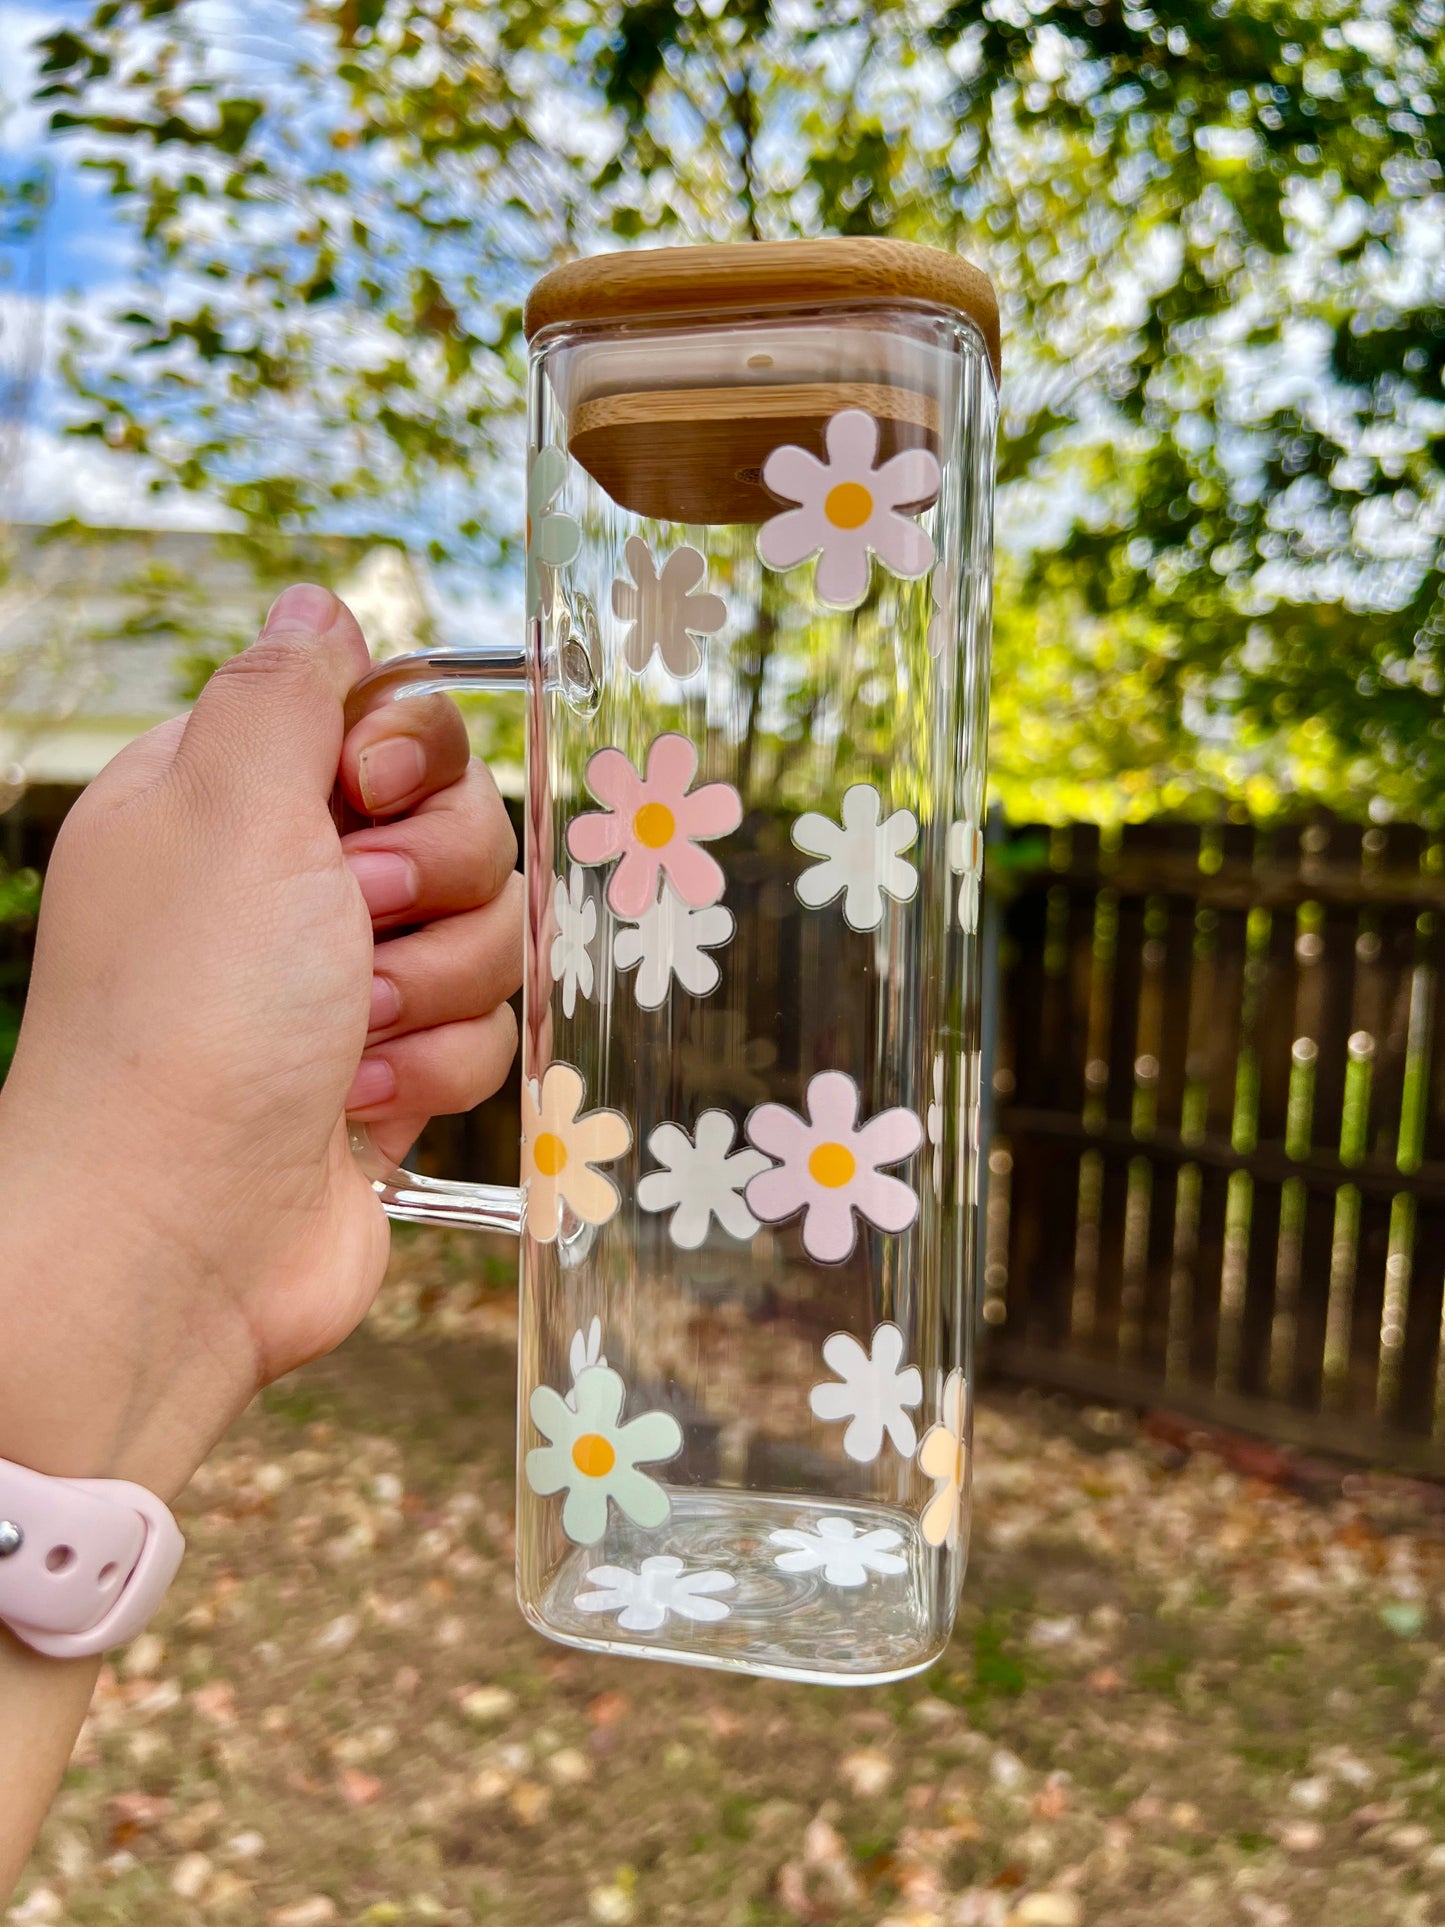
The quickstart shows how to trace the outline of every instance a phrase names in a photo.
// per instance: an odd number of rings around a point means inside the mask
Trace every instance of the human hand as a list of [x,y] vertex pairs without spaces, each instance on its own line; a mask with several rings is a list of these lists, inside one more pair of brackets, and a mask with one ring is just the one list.
[[[365,1312],[385,1271],[389,1231],[378,1201],[348,1152],[345,1112],[368,1125],[383,1152],[399,1158],[431,1114],[467,1109],[500,1085],[515,1049],[516,1025],[506,1001],[521,978],[522,888],[513,833],[490,775],[470,757],[459,712],[440,696],[386,705],[343,732],[343,698],[370,663],[357,622],[327,591],[300,585],[278,599],[257,644],[219,669],[190,714],[132,743],[94,781],[67,818],[48,871],[29,998],[15,1063],[0,1099],[0,1455],[51,1473],[132,1478],[170,1499],[259,1386],[339,1343]],[[345,798],[373,824],[342,837],[329,808],[338,773]]]

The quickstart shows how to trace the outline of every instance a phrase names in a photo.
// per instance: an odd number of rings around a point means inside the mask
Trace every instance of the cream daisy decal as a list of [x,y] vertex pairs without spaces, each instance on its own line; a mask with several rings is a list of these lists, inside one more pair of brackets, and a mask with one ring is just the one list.
[[747,1241],[758,1227],[741,1193],[748,1180],[770,1166],[762,1152],[745,1146],[735,1150],[736,1124],[726,1112],[709,1108],[698,1117],[694,1140],[676,1123],[666,1122],[656,1127],[647,1140],[647,1149],[663,1168],[643,1175],[637,1186],[637,1202],[647,1212],[672,1211],[668,1232],[674,1245],[691,1250],[702,1246],[713,1218],[731,1237]]
[[957,598],[957,571],[951,559],[935,569],[930,579],[930,594],[935,608],[926,636],[927,646],[932,657],[939,658],[947,647],[956,645],[959,629]]
[[601,1590],[577,1594],[574,1603],[579,1611],[591,1614],[618,1612],[617,1626],[628,1631],[656,1631],[673,1615],[697,1622],[717,1622],[730,1616],[730,1607],[714,1595],[734,1589],[735,1576],[718,1568],[688,1572],[682,1559],[669,1555],[655,1555],[644,1558],[636,1571],[620,1566],[601,1566],[586,1573],[586,1583]]
[[527,487],[526,566],[526,609],[529,616],[541,614],[548,573],[574,560],[581,543],[581,529],[574,517],[555,509],[555,502],[567,479],[568,460],[561,450],[550,446],[536,451],[531,464]]
[[657,1481],[636,1469],[641,1464],[671,1460],[682,1450],[682,1429],[673,1415],[656,1410],[620,1424],[626,1389],[620,1376],[609,1367],[599,1365],[584,1371],[574,1386],[571,1404],[548,1385],[535,1388],[529,1404],[530,1419],[548,1443],[529,1451],[524,1465],[529,1486],[543,1498],[566,1490],[561,1523],[568,1538],[581,1545],[595,1544],[606,1532],[609,1501],[636,1524],[649,1529],[662,1525],[671,1510],[667,1493]]
[[918,1449],[919,1468],[936,1482],[935,1491],[925,1507],[920,1524],[922,1535],[931,1546],[954,1548],[958,1543],[966,1468],[964,1379],[961,1370],[953,1369],[945,1380],[940,1420],[927,1430]]
[[950,828],[947,848],[949,868],[961,878],[958,901],[959,924],[968,933],[977,932],[984,857],[983,833],[984,783],[981,771],[971,764],[965,770],[963,780],[963,814]]
[[913,580],[923,575],[934,563],[933,539],[903,510],[919,511],[936,497],[941,476],[937,459],[927,449],[908,449],[875,467],[879,438],[878,423],[863,410],[849,409],[832,416],[825,429],[826,461],[793,444],[774,449],[764,461],[761,480],[775,496],[799,505],[773,517],[759,530],[758,551],[766,567],[785,571],[817,555],[816,592],[823,604],[844,609],[858,605],[867,593],[873,556],[896,575]]
[[581,1074],[569,1064],[554,1061],[540,1081],[523,1079],[521,1098],[522,1121],[521,1180],[526,1196],[526,1229],[538,1243],[552,1243],[557,1236],[564,1202],[583,1222],[596,1225],[607,1222],[617,1210],[621,1196],[612,1180],[593,1167],[621,1156],[631,1144],[631,1129],[625,1117],[612,1110],[598,1110],[579,1116],[585,1088]]
[[932,1147],[932,1174],[935,1193],[941,1193],[943,1173],[943,1127],[944,1055],[938,1052],[933,1059],[932,1076],[932,1097],[925,1115],[925,1129],[927,1141]]
[[826,1582],[840,1588],[857,1588],[866,1584],[869,1574],[895,1575],[906,1571],[907,1560],[895,1550],[902,1542],[898,1531],[886,1527],[861,1532],[847,1517],[829,1515],[818,1518],[816,1531],[795,1528],[774,1530],[769,1536],[770,1543],[786,1548],[774,1556],[774,1565],[782,1571],[796,1573],[821,1571]]
[[900,854],[917,840],[918,822],[911,810],[899,809],[884,819],[879,791],[870,784],[851,785],[842,798],[841,825],[824,815],[810,811],[794,820],[791,839],[798,848],[823,860],[806,868],[795,882],[797,897],[809,907],[821,907],[842,896],[844,920],[856,931],[876,930],[884,917],[884,894],[902,903],[911,900],[918,890],[918,870]]
[[841,1443],[844,1453],[856,1462],[871,1463],[880,1456],[885,1432],[903,1458],[912,1459],[918,1438],[908,1410],[922,1403],[922,1378],[917,1366],[903,1366],[904,1337],[896,1323],[884,1322],[875,1329],[870,1352],[848,1333],[834,1333],[821,1348],[824,1362],[840,1382],[825,1382],[812,1388],[808,1402],[814,1415],[825,1422],[849,1421]]
[[706,952],[730,942],[735,928],[732,914],[719,904],[695,911],[683,903],[665,880],[655,901],[636,922],[622,925],[614,936],[613,958],[618,971],[638,967],[635,989],[636,1001],[642,1008],[656,1009],[667,999],[673,977],[693,996],[707,996],[720,982],[719,966]]
[[742,807],[737,790],[720,781],[690,789],[699,761],[693,743],[678,733],[656,737],[649,749],[642,776],[623,752],[611,747],[595,753],[586,767],[586,787],[605,809],[576,816],[567,828],[567,847],[574,860],[590,866],[619,860],[608,885],[607,902],[618,917],[638,920],[656,900],[659,874],[665,875],[683,902],[693,908],[707,908],[721,897],[725,882],[720,865],[699,844],[731,833],[741,821]]
[[553,982],[561,982],[564,1014],[569,1018],[573,1016],[578,990],[584,999],[590,999],[593,990],[594,973],[590,947],[597,925],[597,905],[587,897],[585,875],[575,867],[567,880],[556,878],[553,903],[556,932],[550,947],[550,965]]
[[667,559],[659,573],[646,542],[636,534],[628,539],[623,553],[633,581],[615,578],[611,593],[613,613],[628,625],[623,645],[625,660],[633,671],[644,671],[655,650],[668,670],[678,678],[687,678],[701,666],[702,651],[698,638],[714,635],[724,626],[728,610],[721,596],[700,590],[706,567],[702,554],[690,545],[677,548]]
[[777,1103],[762,1104],[749,1115],[746,1128],[750,1143],[780,1162],[748,1183],[745,1194],[751,1211],[764,1222],[777,1222],[805,1212],[801,1241],[809,1256],[821,1262],[840,1262],[852,1253],[856,1237],[855,1214],[884,1231],[901,1232],[915,1221],[918,1195],[907,1183],[880,1170],[915,1153],[923,1138],[917,1114],[903,1108],[890,1109],[858,1126],[859,1093],[851,1077],[833,1070],[811,1078],[805,1098],[806,1118]]
[[569,1364],[573,1379],[573,1387],[566,1396],[565,1403],[576,1410],[576,1388],[584,1372],[597,1366],[607,1366],[607,1360],[601,1349],[601,1318],[594,1315],[585,1333],[579,1329],[574,1333],[569,1350]]

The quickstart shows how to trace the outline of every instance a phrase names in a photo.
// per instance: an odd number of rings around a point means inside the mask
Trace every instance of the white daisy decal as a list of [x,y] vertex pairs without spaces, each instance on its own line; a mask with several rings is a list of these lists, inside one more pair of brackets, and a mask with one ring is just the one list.
[[950,1372],[944,1386],[941,1419],[925,1433],[918,1451],[919,1468],[936,1482],[934,1494],[925,1507],[919,1527],[929,1545],[954,1547],[958,1543],[966,1467],[964,1378],[959,1369]]
[[584,1371],[574,1385],[571,1404],[548,1385],[535,1388],[528,1407],[532,1421],[548,1444],[530,1449],[525,1460],[526,1477],[533,1490],[543,1497],[566,1490],[561,1523],[568,1538],[581,1545],[597,1544],[606,1531],[609,1501],[636,1524],[649,1529],[662,1525],[671,1510],[667,1493],[657,1481],[636,1469],[641,1464],[673,1459],[682,1449],[682,1429],[673,1415],[658,1410],[619,1424],[625,1393],[624,1381],[613,1369],[600,1364]]
[[918,821],[909,809],[899,809],[883,820],[881,799],[875,786],[860,784],[849,787],[842,799],[841,826],[825,815],[810,811],[794,820],[791,839],[798,848],[823,860],[804,869],[794,885],[799,899],[810,907],[821,907],[842,896],[844,920],[856,931],[876,930],[884,917],[884,894],[902,903],[911,900],[918,890],[918,870],[900,854],[916,842]]
[[666,1122],[653,1129],[646,1146],[663,1169],[645,1174],[637,1185],[637,1203],[647,1212],[673,1211],[668,1232],[675,1246],[695,1250],[703,1244],[712,1218],[732,1237],[746,1242],[759,1227],[741,1194],[749,1179],[770,1167],[770,1161],[762,1152],[747,1146],[733,1150],[737,1129],[731,1115],[711,1108],[698,1117],[694,1140],[676,1123]]
[[586,895],[586,880],[583,871],[574,867],[568,880],[556,878],[553,905],[557,933],[550,947],[550,965],[553,982],[561,982],[564,1014],[569,1018],[573,1016],[578,990],[584,999],[590,999],[595,981],[590,946],[597,927],[597,905]]
[[955,566],[950,559],[935,569],[930,579],[930,593],[935,609],[925,638],[930,654],[937,660],[949,645],[956,645],[959,629],[957,598],[958,577]]
[[613,959],[619,971],[639,967],[634,990],[639,1007],[658,1008],[667,999],[673,976],[691,994],[704,997],[716,988],[720,979],[719,965],[705,952],[730,942],[735,928],[731,912],[717,904],[701,909],[690,908],[664,879],[657,898],[635,923],[623,923],[614,937]]
[[565,565],[574,559],[581,545],[581,529],[576,519],[553,506],[567,479],[568,460],[561,450],[550,446],[536,451],[529,472],[527,488],[526,559],[526,611],[530,617],[541,613],[549,572]]
[[927,1140],[933,1148],[932,1173],[935,1193],[941,1193],[943,1166],[943,1118],[944,1058],[941,1052],[934,1056],[932,1071],[932,1099],[926,1108],[925,1129]]
[[565,1403],[575,1411],[577,1385],[585,1371],[598,1366],[607,1366],[607,1360],[601,1349],[601,1318],[594,1315],[586,1332],[579,1330],[574,1333],[569,1352],[569,1363],[573,1378],[573,1388],[566,1396]]
[[617,1566],[601,1566],[586,1573],[586,1583],[601,1590],[577,1594],[574,1603],[579,1611],[591,1614],[618,1612],[617,1626],[630,1631],[656,1631],[673,1614],[693,1621],[714,1622],[727,1618],[731,1608],[714,1595],[734,1589],[735,1576],[717,1569],[688,1572],[682,1559],[667,1554],[646,1557],[636,1571]]
[[706,565],[701,552],[690,546],[679,547],[667,559],[659,573],[646,542],[636,534],[628,539],[623,553],[633,581],[615,578],[611,593],[613,613],[628,625],[623,645],[625,660],[633,671],[644,671],[656,650],[669,672],[684,679],[701,667],[702,651],[698,638],[716,634],[726,623],[727,609],[721,596],[700,591]]
[[865,1585],[869,1574],[895,1575],[906,1571],[906,1559],[894,1550],[902,1542],[898,1531],[883,1527],[860,1533],[849,1518],[829,1515],[818,1518],[816,1532],[800,1529],[779,1529],[769,1535],[770,1543],[787,1548],[775,1556],[774,1565],[782,1571],[798,1573],[821,1570],[827,1583],[844,1588],[856,1588]]
[[810,1410],[823,1422],[849,1421],[841,1443],[845,1455],[859,1463],[870,1463],[880,1456],[885,1432],[903,1458],[912,1458],[918,1439],[908,1410],[922,1403],[922,1378],[917,1366],[903,1366],[904,1336],[897,1325],[888,1321],[875,1328],[870,1354],[851,1334],[831,1334],[822,1347],[823,1360],[840,1382],[824,1382],[812,1388],[809,1397]]
[[825,428],[826,462],[795,445],[773,449],[762,466],[762,481],[774,495],[799,505],[765,522],[758,536],[758,551],[766,567],[785,571],[817,555],[816,592],[823,604],[842,609],[856,607],[867,593],[873,556],[898,576],[913,580],[925,574],[935,560],[933,540],[903,509],[918,512],[936,497],[941,476],[936,458],[924,448],[905,450],[875,468],[879,437],[878,423],[863,410],[847,409],[832,417]]
[[961,878],[958,902],[959,924],[968,933],[977,932],[984,857],[983,834],[984,783],[981,771],[971,765],[965,769],[963,781],[963,814],[950,828],[947,847],[949,868]]

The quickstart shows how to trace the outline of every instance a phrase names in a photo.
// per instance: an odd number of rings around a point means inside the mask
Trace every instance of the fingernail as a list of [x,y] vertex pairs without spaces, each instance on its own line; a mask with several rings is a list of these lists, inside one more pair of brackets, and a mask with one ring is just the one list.
[[372,979],[368,1030],[375,1031],[387,1028],[397,1021],[400,1013],[400,1001],[398,992],[391,980],[377,973]]
[[302,583],[290,586],[274,601],[266,617],[263,633],[279,627],[307,629],[322,633],[331,626],[337,606],[336,598],[331,592],[318,585]]
[[346,1111],[360,1111],[388,1101],[394,1096],[396,1087],[395,1073],[387,1060],[378,1056],[363,1056],[346,1099]]
[[379,811],[398,805],[418,788],[425,774],[425,756],[421,746],[413,737],[401,736],[375,743],[361,752],[358,763],[358,779],[363,801],[369,811]]
[[394,853],[378,852],[360,852],[348,856],[347,861],[360,888],[370,914],[374,917],[396,914],[409,908],[417,898],[417,878],[414,866],[408,859]]

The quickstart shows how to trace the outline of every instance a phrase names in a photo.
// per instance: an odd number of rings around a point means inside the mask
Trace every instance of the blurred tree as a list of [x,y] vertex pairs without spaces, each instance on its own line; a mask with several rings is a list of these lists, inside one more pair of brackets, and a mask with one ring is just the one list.
[[963,249],[999,286],[1007,330],[1001,526],[1013,558],[1003,612],[997,767],[1006,782],[1047,781],[1060,807],[1112,814],[1319,793],[1343,806],[1441,815],[1444,786],[1445,127],[1442,0],[1183,0],[1165,12],[1119,0],[799,0],[633,0],[252,0],[239,33],[200,0],[109,0],[43,43],[54,129],[83,135],[143,248],[142,297],[72,346],[67,367],[87,432],[153,459],[158,479],[213,490],[258,529],[305,522],[430,542],[435,556],[506,557],[520,515],[494,482],[493,454],[515,450],[521,298],[534,275],[567,253],[643,238],[887,232]]

